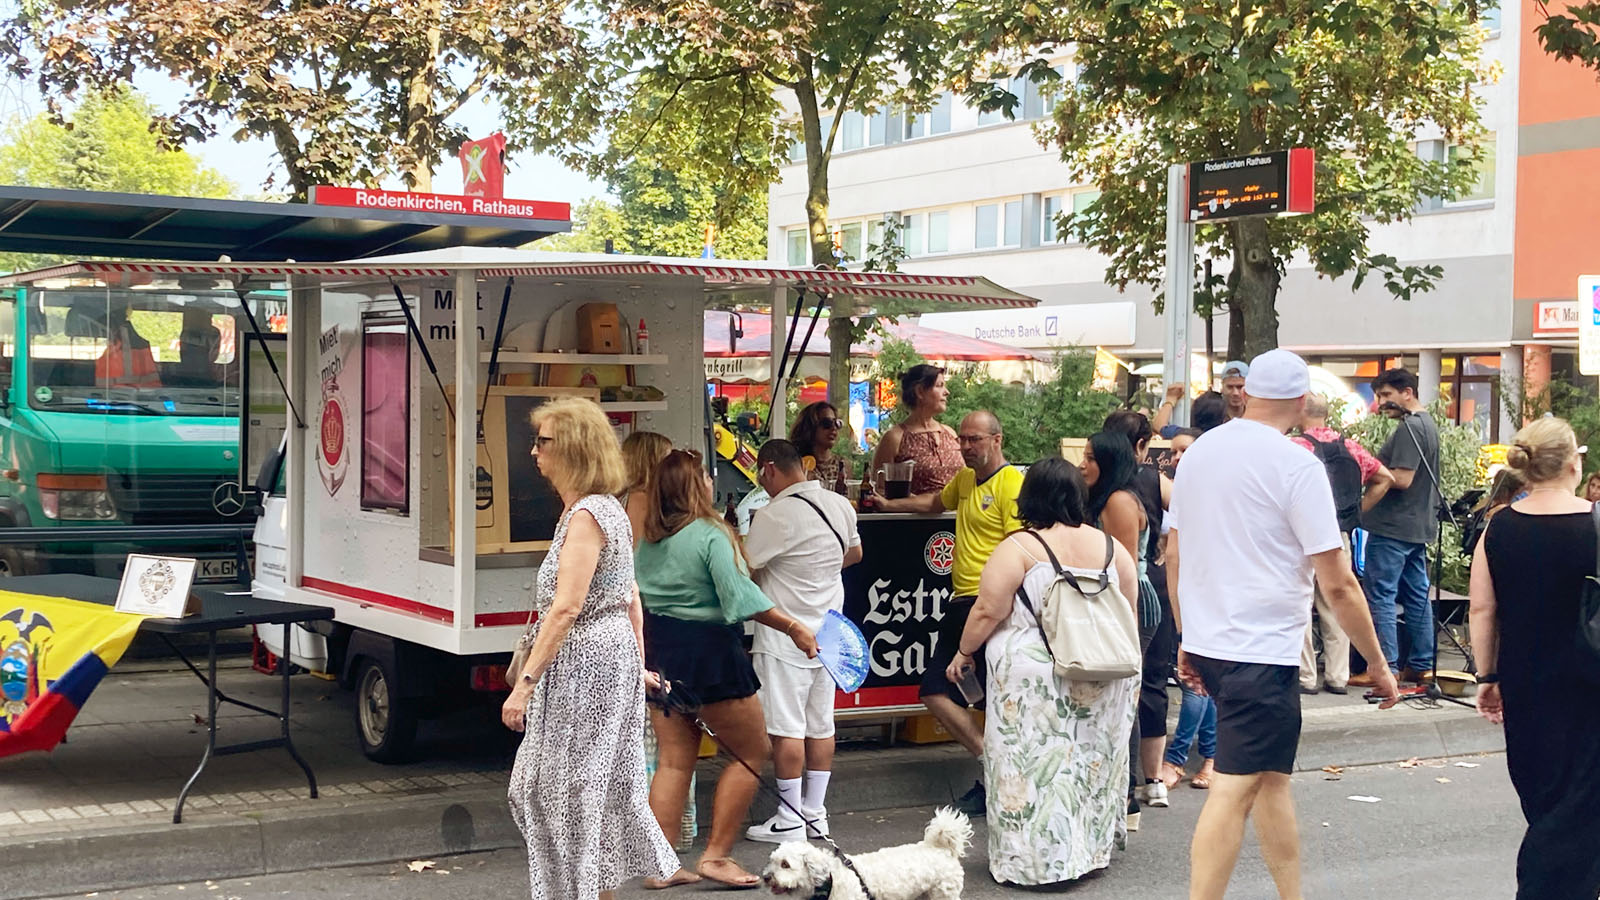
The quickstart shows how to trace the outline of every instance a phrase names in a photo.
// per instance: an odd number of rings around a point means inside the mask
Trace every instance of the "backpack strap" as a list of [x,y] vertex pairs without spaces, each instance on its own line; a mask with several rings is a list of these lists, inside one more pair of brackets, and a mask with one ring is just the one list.
[[1105,533],[1106,543],[1106,560],[1099,577],[1099,587],[1095,594],[1108,590],[1110,582],[1109,573],[1115,558],[1115,542],[1109,533]]
[[1059,562],[1053,551],[1037,531],[1030,529],[1025,532],[1035,538],[1041,545],[1044,549],[1052,567],[1058,577],[1065,577],[1067,574]]

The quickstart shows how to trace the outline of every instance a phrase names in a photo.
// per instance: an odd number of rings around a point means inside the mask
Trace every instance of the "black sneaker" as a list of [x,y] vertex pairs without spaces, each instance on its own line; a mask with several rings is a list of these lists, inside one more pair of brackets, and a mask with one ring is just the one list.
[[957,800],[956,806],[959,811],[971,818],[986,816],[987,805],[985,787],[981,781],[975,781],[972,788]]

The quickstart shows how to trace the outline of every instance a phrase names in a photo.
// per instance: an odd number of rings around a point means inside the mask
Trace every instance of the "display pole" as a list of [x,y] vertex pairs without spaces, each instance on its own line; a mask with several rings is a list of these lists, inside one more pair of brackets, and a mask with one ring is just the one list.
[[771,370],[770,381],[772,396],[769,416],[770,420],[768,433],[773,438],[787,438],[787,420],[786,385],[781,347],[786,346],[789,308],[788,286],[783,284],[773,284],[770,304],[771,334],[769,354]]
[[1189,381],[1192,353],[1189,332],[1193,309],[1194,271],[1194,226],[1187,221],[1187,165],[1176,164],[1169,167],[1167,190],[1166,269],[1164,308],[1167,328],[1164,361],[1165,385],[1184,384],[1185,389],[1177,401],[1169,424],[1184,426],[1189,425],[1190,388]]
[[476,406],[479,359],[477,285],[477,269],[464,269],[455,273],[454,286],[456,323],[456,420],[454,424],[455,457],[458,461],[453,475],[455,479],[453,528],[455,553],[454,584],[458,625],[470,630],[475,620],[475,590],[477,543],[476,497],[477,477],[477,451]]

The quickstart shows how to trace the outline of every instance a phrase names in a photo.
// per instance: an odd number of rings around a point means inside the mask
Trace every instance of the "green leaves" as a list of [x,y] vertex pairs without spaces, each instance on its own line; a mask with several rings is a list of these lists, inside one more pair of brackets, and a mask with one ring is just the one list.
[[1534,30],[1546,52],[1563,60],[1576,62],[1600,72],[1600,2],[1563,3],[1564,13],[1551,14],[1547,1],[1539,0],[1535,5],[1544,19]]

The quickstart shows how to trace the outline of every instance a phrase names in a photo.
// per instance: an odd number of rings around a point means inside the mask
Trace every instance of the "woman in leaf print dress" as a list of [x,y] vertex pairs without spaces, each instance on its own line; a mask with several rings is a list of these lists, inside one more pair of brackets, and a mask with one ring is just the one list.
[[[1014,597],[1020,586],[1037,609],[1055,576],[1046,546],[1065,569],[1096,577],[1105,565],[1106,534],[1085,524],[1085,487],[1078,469],[1057,456],[1030,466],[1021,489],[1017,510],[1031,532],[1013,534],[1000,544],[983,570],[978,599],[961,638],[963,654],[987,644],[989,672],[984,764],[988,795],[989,863],[992,876],[1001,883],[1040,885],[1065,882],[1109,865],[1113,849],[1126,839],[1129,734],[1133,721],[1139,676],[1104,682],[1077,682],[1058,677],[1034,615]],[[1125,549],[1116,544],[1109,577],[1125,594],[1138,595],[1136,565]],[[954,663],[946,674],[955,682],[962,674]]]

